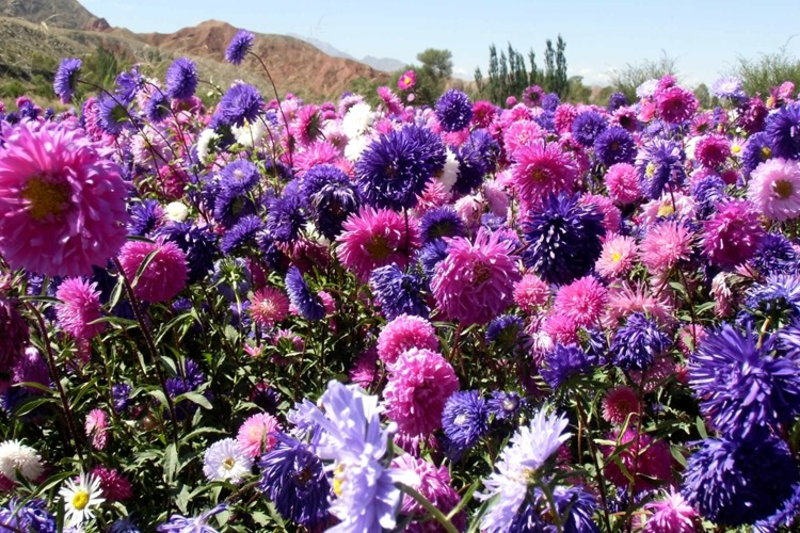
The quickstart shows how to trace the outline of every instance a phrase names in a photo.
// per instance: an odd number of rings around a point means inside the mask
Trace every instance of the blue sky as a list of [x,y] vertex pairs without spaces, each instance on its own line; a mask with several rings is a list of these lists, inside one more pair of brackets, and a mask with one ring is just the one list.
[[106,18],[112,25],[123,26],[137,32],[169,32],[210,19],[224,20],[235,26],[262,33],[299,34],[314,37],[356,57],[369,55],[413,62],[417,53],[429,47],[451,49],[456,72],[470,80],[477,65],[487,72],[489,44],[505,47],[509,41],[518,51],[535,50],[540,68],[546,39],[560,34],[565,38],[569,75],[583,75],[586,83],[603,83],[612,68],[624,68],[626,64],[659,58],[663,52],[676,59],[679,73],[686,85],[709,84],[732,68],[738,56],[754,58],[763,53],[774,53],[784,46],[789,54],[800,59],[800,0],[747,1],[689,0],[652,1],[644,0],[549,0],[462,0],[458,1],[406,0],[401,2],[308,0],[283,1],[261,0],[80,0],[93,14]]

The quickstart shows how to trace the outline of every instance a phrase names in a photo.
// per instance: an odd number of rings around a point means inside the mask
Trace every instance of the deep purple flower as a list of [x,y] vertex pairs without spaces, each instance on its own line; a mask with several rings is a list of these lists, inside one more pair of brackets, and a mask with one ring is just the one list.
[[610,95],[607,105],[607,109],[609,113],[612,113],[618,109],[629,105],[629,102],[627,98],[624,93],[616,92]]
[[545,366],[540,371],[541,376],[553,390],[557,389],[567,380],[576,375],[587,372],[591,370],[594,362],[582,348],[575,344],[564,345],[559,343],[545,355]]
[[232,126],[244,127],[245,122],[252,123],[256,121],[264,105],[264,100],[258,90],[254,86],[244,83],[239,83],[232,85],[223,96],[218,106],[217,111],[215,116],[220,123]]
[[197,68],[195,63],[188,58],[182,57],[175,60],[168,68],[165,75],[166,85],[166,94],[171,98],[179,100],[187,100],[193,96],[198,84]]
[[630,315],[625,325],[619,328],[615,334],[610,349],[614,359],[614,364],[625,370],[646,370],[655,362],[655,358],[665,352],[672,344],[670,337],[661,330],[655,319],[649,318],[643,313],[638,311]]
[[593,145],[596,139],[601,133],[607,129],[608,125],[608,121],[601,115],[595,111],[585,111],[577,116],[573,122],[571,130],[573,137],[582,145],[588,147]]
[[359,194],[348,176],[337,167],[325,164],[316,166],[311,169],[303,176],[300,188],[300,197],[305,199],[307,208],[320,233],[330,240],[334,240],[341,232],[342,225],[349,216],[357,211],[360,204]]
[[374,269],[370,276],[369,285],[381,310],[388,320],[392,320],[401,314],[414,315],[428,318],[430,311],[422,295],[423,281],[421,277],[413,273],[405,273],[393,262],[392,264]]
[[627,131],[620,127],[610,127],[597,136],[594,143],[594,148],[596,156],[604,165],[609,166],[618,163],[633,163],[637,153],[636,145],[632,135]]
[[446,157],[445,147],[437,135],[433,134],[429,129],[413,125],[408,125],[399,131],[394,130],[374,141],[368,146],[355,166],[356,181],[363,197],[370,206],[399,210],[413,208],[431,177],[444,168]]
[[224,234],[220,242],[220,249],[224,254],[229,255],[234,251],[249,245],[255,247],[258,245],[257,241],[259,233],[264,229],[264,224],[260,218],[254,215],[250,215],[242,218],[231,228]]
[[557,197],[551,195],[541,206],[532,210],[522,226],[524,239],[527,247],[523,254],[523,262],[549,283],[566,284],[587,274],[601,254],[602,248],[601,238],[606,232],[602,222],[604,218],[593,205],[579,205],[580,196],[561,195]]
[[462,130],[468,126],[472,118],[473,112],[471,102],[466,94],[456,89],[452,88],[442,95],[437,101],[435,107],[435,113],[443,130],[447,132],[453,132]]
[[290,300],[293,306],[297,309],[301,316],[307,320],[321,320],[325,315],[325,310],[318,296],[313,293],[308,286],[301,272],[295,265],[289,268],[285,280],[286,288]]
[[167,95],[167,94],[159,90],[155,90],[154,92],[146,102],[144,110],[145,117],[152,123],[159,124],[168,118],[171,114],[170,106],[171,104]]
[[498,421],[513,421],[519,413],[524,402],[518,393],[514,392],[494,391],[491,396],[487,401],[487,409],[490,415],[494,415],[494,419]]
[[189,268],[188,283],[192,283],[204,279],[213,267],[213,262],[218,249],[214,233],[207,227],[200,227],[189,221],[183,222],[174,222],[163,227],[158,230],[158,235],[162,237],[168,242],[174,242],[186,255]]
[[673,141],[655,139],[644,147],[637,159],[637,165],[643,190],[650,199],[659,199],[668,183],[676,189],[682,185],[686,177],[686,173],[684,168],[685,154],[680,145]]
[[768,336],[760,341],[751,331],[739,331],[725,323],[721,328],[708,334],[689,361],[689,381],[700,401],[701,410],[711,419],[715,428],[724,434],[735,438],[748,436],[757,430],[773,428],[792,422],[800,411],[800,375],[797,371],[798,363],[794,358],[777,357],[770,354],[775,338]]
[[771,158],[773,154],[770,136],[765,132],[758,132],[751,136],[748,140],[742,153],[742,169],[745,176],[749,177],[753,170],[763,162]]
[[454,208],[450,205],[446,205],[426,211],[420,220],[420,234],[424,242],[428,242],[445,237],[450,237],[463,236],[467,233],[463,222]]
[[719,525],[733,527],[752,524],[773,514],[793,494],[793,487],[800,479],[796,462],[785,443],[774,436],[760,434],[747,439],[706,439],[699,450],[689,457],[681,492],[688,503],[704,517]]
[[225,56],[226,61],[235,65],[240,65],[253,46],[255,38],[253,34],[245,30],[240,30],[233,38],[226,49]]
[[120,413],[124,412],[128,407],[130,400],[130,394],[132,387],[126,383],[118,383],[113,385],[112,386],[111,391],[112,393],[113,405],[115,412]]
[[446,401],[442,414],[442,426],[449,446],[448,455],[455,458],[459,457],[467,450],[475,445],[489,430],[489,414],[485,400],[476,389],[468,391],[459,391],[452,394]]
[[82,65],[82,60],[75,58],[67,58],[62,60],[57,70],[54,78],[53,87],[55,93],[63,104],[68,104],[71,100],[76,89],[80,74]]
[[99,98],[97,106],[97,116],[98,124],[103,131],[108,134],[114,136],[119,135],[124,129],[133,127],[130,116],[130,112],[126,105],[116,97],[109,94],[105,94]]
[[779,110],[767,118],[765,130],[770,139],[770,143],[772,147],[775,156],[787,159],[800,159],[800,103],[793,103]]
[[219,183],[215,188],[216,192],[214,202],[214,218],[228,226],[232,226],[241,216],[253,214],[255,207],[252,201],[246,195],[255,188],[259,181],[260,177],[257,167],[249,161],[242,159],[238,159],[225,166],[220,174]]
[[299,190],[299,183],[293,179],[284,189],[281,196],[271,199],[268,205],[268,213],[265,227],[274,241],[281,243],[288,243],[297,239],[300,230],[306,221],[303,211],[304,202]]
[[163,212],[158,201],[153,199],[147,199],[140,202],[132,203],[129,208],[131,215],[128,234],[143,237],[155,230],[162,221],[163,216]]

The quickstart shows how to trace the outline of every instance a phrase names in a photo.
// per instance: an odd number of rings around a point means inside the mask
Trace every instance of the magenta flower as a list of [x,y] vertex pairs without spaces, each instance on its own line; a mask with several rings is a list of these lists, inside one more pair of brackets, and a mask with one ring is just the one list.
[[[166,302],[174,297],[185,287],[188,271],[186,256],[177,245],[172,242],[159,242],[153,243],[142,241],[132,241],[125,244],[119,255],[119,261],[126,276],[134,285],[133,289],[136,297],[151,303]],[[155,253],[136,281],[137,271],[152,252]]]
[[80,278],[68,278],[61,283],[56,293],[56,297],[63,302],[56,305],[56,315],[59,326],[77,340],[90,340],[104,330],[106,324],[102,322],[91,323],[101,318],[100,292],[96,290],[98,284],[88,282]]

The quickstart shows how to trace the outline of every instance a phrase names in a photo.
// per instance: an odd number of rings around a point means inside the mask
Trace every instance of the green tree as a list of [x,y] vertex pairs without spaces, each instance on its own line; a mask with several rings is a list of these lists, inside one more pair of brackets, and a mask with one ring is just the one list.
[[669,57],[664,51],[662,57],[656,61],[646,60],[637,64],[627,64],[626,67],[620,70],[613,70],[610,77],[611,85],[615,90],[624,93],[630,102],[637,101],[636,90],[641,84],[650,79],[659,79],[668,74],[675,76],[677,73],[676,66],[676,60]]
[[800,61],[787,53],[785,45],[777,53],[763,54],[753,59],[747,59],[743,57],[738,57],[738,63],[732,70],[731,74],[743,80],[743,88],[748,95],[759,94],[763,96],[769,95],[770,89],[781,84],[786,81],[792,81],[796,87],[800,86]]
[[416,74],[416,85],[415,90],[416,102],[422,105],[434,105],[439,96],[443,93],[447,82],[452,75],[452,54],[449,50],[429,48],[417,55],[417,60],[422,64],[420,68],[415,68]]

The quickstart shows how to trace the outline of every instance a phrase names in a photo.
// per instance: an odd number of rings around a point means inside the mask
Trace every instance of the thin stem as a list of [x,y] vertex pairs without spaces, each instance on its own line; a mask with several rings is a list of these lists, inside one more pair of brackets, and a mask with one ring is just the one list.
[[139,302],[134,293],[131,283],[119,262],[116,256],[113,260],[116,267],[122,278],[137,321],[142,331],[162,389],[167,402],[168,410],[172,421],[173,437],[176,447],[178,443],[178,436],[176,412],[173,401],[167,390],[165,377],[161,368],[160,359],[151,333],[144,319],[139,306]]
[[[279,110],[283,119],[286,130],[287,140],[289,135],[289,126],[288,121],[281,105],[280,97],[273,79],[266,65],[260,56],[250,51],[251,52],[247,52],[258,60],[265,72],[275,94]],[[293,147],[291,141],[287,142],[289,153],[289,164],[293,169]]]
[[448,518],[425,497],[411,487],[402,483],[398,483],[399,488],[423,507],[448,533],[458,533],[457,529]]

